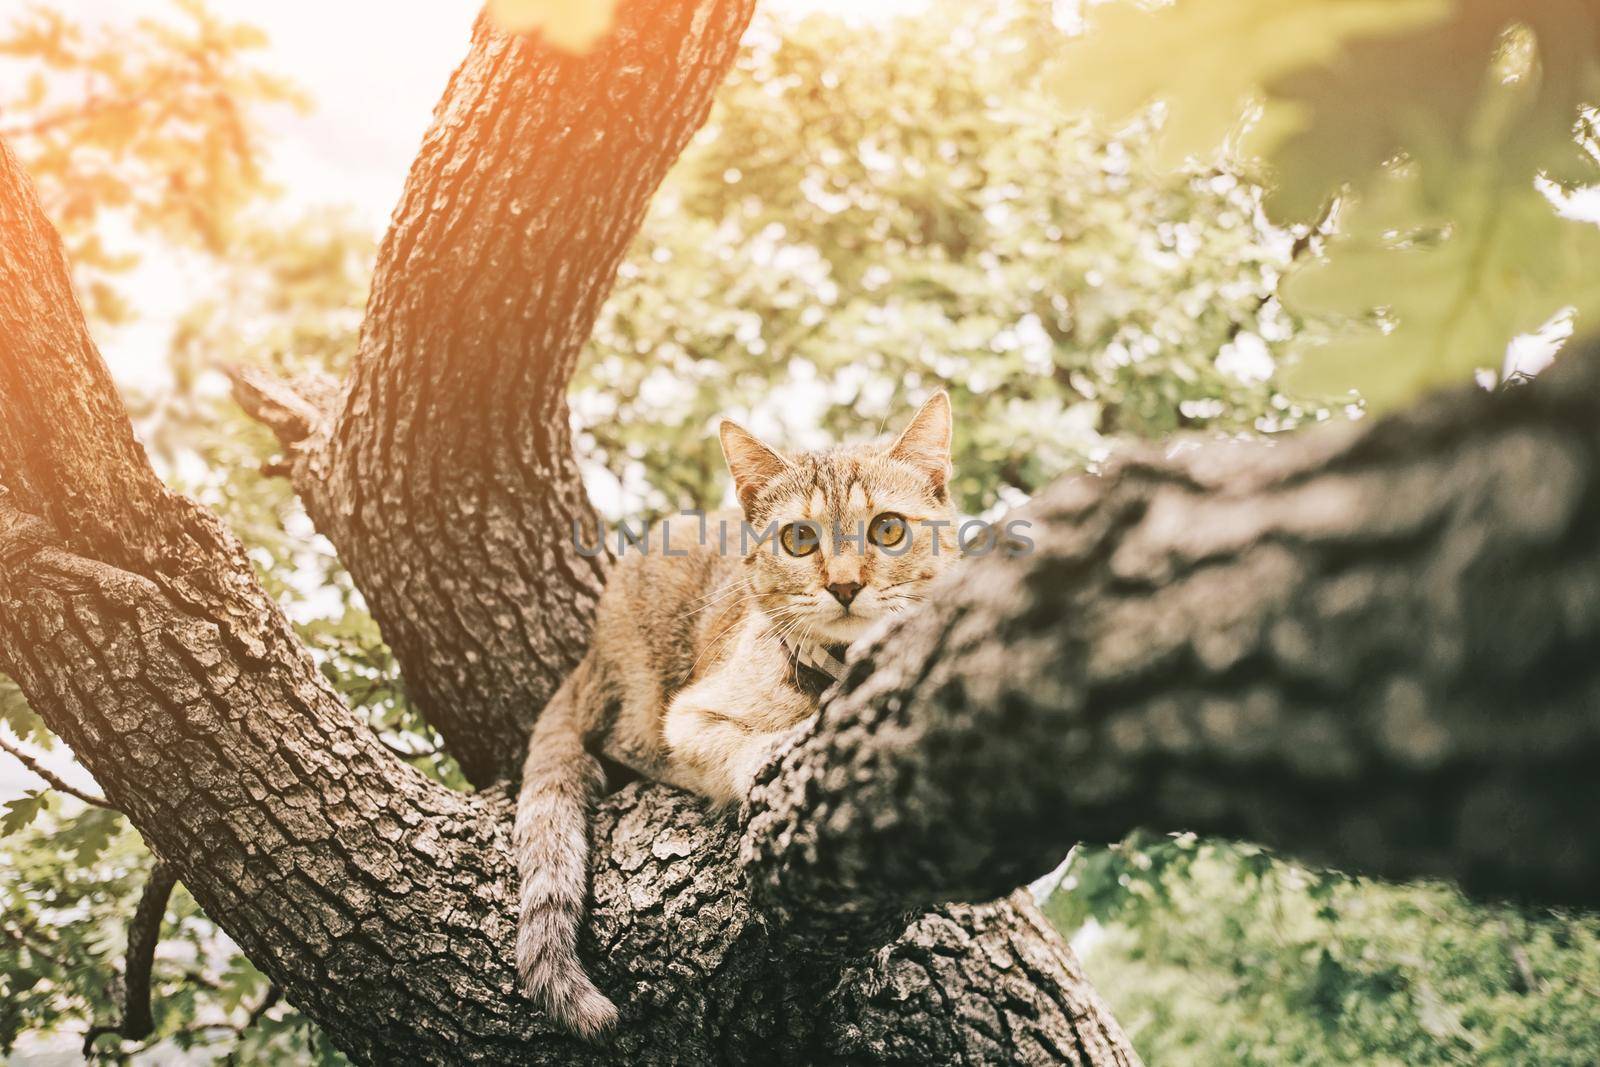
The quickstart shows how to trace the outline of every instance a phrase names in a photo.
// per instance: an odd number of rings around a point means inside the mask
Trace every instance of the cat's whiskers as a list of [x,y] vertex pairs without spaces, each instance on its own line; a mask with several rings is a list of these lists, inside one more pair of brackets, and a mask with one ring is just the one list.
[[761,597],[765,594],[758,591],[750,591],[730,602],[729,598],[741,590],[736,587],[717,598],[683,613],[679,618],[688,618],[717,607],[730,608]]
[[780,642],[788,643],[792,648],[794,642],[789,640],[798,632],[801,636],[799,644],[803,644],[812,635],[812,629],[805,615],[800,615],[792,623],[779,637]]
[[706,642],[686,673],[686,678],[691,679],[695,677],[695,672],[703,658],[712,650],[720,647],[720,641],[739,626],[744,624],[746,620],[745,616],[741,614],[731,619],[728,624]]
[[760,596],[754,589],[748,576],[742,576],[722,587],[716,588],[705,594],[691,599],[687,603],[691,608],[709,601],[714,602],[743,591],[750,591]]
[[780,605],[767,613],[768,625],[758,637],[762,639],[774,635],[781,645],[801,627],[807,624],[807,615],[791,605]]
[[791,606],[782,604],[763,609],[767,624],[759,636],[764,638],[784,629],[802,617],[798,611]]
[[735,619],[709,640],[697,655],[684,677],[686,683],[696,678],[696,672],[701,662],[709,652],[719,647],[721,641],[743,620]]
[[[730,621],[728,625],[707,641],[687,672],[687,677],[693,678],[700,663],[707,653],[718,647],[723,638],[746,621],[745,616],[740,614]],[[757,636],[758,641],[771,634],[776,625],[773,615],[791,610],[789,606],[780,604],[772,608],[762,608],[762,613],[768,623]],[[754,599],[765,595],[758,591],[752,593],[749,599]]]
[[908,585],[925,582],[927,579],[920,577],[914,578],[892,583],[879,587],[880,592],[884,592]]

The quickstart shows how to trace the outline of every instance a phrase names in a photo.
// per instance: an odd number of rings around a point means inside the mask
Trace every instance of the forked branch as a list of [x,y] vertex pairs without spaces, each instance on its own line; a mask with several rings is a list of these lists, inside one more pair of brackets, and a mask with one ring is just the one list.
[[591,615],[605,565],[572,544],[571,529],[595,525],[566,428],[565,387],[652,193],[705,116],[751,14],[754,0],[631,0],[618,6],[615,28],[593,52],[579,58],[499,33],[484,19],[440,104],[379,255],[368,313],[346,392],[335,401],[301,383],[277,384],[251,372],[235,373],[235,393],[246,410],[271,425],[286,447],[288,473],[320,532],[333,543],[393,649],[412,698],[472,782],[481,786],[515,775],[532,720],[586,646]]

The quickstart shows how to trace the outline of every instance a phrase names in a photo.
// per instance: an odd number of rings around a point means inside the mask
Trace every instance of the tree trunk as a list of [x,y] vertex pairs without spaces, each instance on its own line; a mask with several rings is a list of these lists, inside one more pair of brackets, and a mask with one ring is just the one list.
[[[870,932],[842,919],[838,938],[807,939],[753,905],[737,828],[708,817],[694,798],[638,783],[605,800],[597,819],[590,955],[601,983],[625,1008],[622,1030],[604,1047],[581,1046],[554,1030],[515,990],[510,951],[515,898],[505,789],[453,794],[393,758],[337,699],[254,576],[240,547],[208,512],[164,489],[149,470],[72,296],[61,251],[13,157],[0,146],[0,411],[0,665],[244,952],[350,1056],[371,1063],[1000,1062],[1112,1064],[1135,1060],[1122,1034],[1026,896],[927,913],[886,905]],[[517,764],[531,718],[582,649],[602,573],[571,547],[571,520],[589,517],[565,428],[564,385],[650,193],[702,117],[750,12],[748,1],[623,3],[615,33],[594,55],[574,59],[478,26],[471,54],[446,91],[383,250],[351,383],[342,391],[239,376],[240,397],[278,432],[311,515],[334,542],[394,647],[410,691],[475,782],[489,786]]]
[[[470,53],[449,84],[411,173],[380,255],[351,380],[341,397],[320,392],[270,420],[289,448],[294,483],[318,529],[334,543],[404,670],[408,694],[443,737],[469,779],[480,786],[517,773],[524,739],[538,710],[582,654],[602,580],[601,562],[575,550],[573,523],[595,524],[571,448],[564,388],[655,188],[704,117],[751,13],[753,0],[641,1],[622,6],[616,29],[592,56],[570,57],[498,33],[480,19]],[[272,385],[248,377],[268,393],[240,392],[265,417]]]

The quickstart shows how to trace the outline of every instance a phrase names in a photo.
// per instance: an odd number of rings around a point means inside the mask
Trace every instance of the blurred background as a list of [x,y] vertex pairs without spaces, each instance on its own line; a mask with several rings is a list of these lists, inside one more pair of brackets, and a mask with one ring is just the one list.
[[[1441,385],[1506,389],[1541,370],[1600,308],[1600,201],[1594,106],[1600,102],[1600,16],[1588,0],[1207,1],[1150,12],[1126,3],[918,0],[873,4],[792,0],[762,5],[713,115],[659,192],[573,384],[573,428],[594,499],[609,518],[637,519],[722,501],[726,488],[713,422],[726,413],[791,446],[871,434],[942,382],[957,408],[956,488],[966,511],[992,516],[1070,470],[1093,470],[1123,447],[1185,435],[1272,437],[1320,421],[1368,417]],[[342,372],[353,351],[375,249],[442,86],[465,49],[477,7],[466,0],[394,8],[365,2],[227,6],[195,0],[82,0],[71,7],[10,5],[0,15],[0,134],[25,162],[73,260],[84,310],[158,470],[228,520],[332,680],[398,754],[447,783],[466,785],[415,713],[364,605],[282,481],[260,475],[274,443],[228,399],[224,363]],[[1470,902],[1445,885],[1392,886],[1294,866],[1249,845],[1178,835],[1077,851],[1034,888],[1151,1064],[1591,1064],[1600,1045],[1600,919]],[[152,859],[121,816],[93,804],[94,785],[0,676],[0,1049],[13,1064],[80,1063],[86,1030],[116,1020],[126,924]],[[342,1062],[178,889],[154,967],[156,1034],[140,1045],[99,1038],[94,1055],[145,1063]]]

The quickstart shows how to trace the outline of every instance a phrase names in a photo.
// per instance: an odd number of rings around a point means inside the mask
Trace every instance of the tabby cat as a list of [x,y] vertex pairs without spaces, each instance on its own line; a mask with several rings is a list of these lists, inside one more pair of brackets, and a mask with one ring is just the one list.
[[514,827],[514,846],[521,879],[517,964],[525,992],[571,1031],[592,1038],[614,1025],[618,1011],[588,978],[575,951],[587,900],[589,813],[604,780],[599,754],[724,806],[744,802],[754,776],[783,737],[814,714],[822,691],[842,674],[844,650],[879,620],[917,605],[931,580],[958,558],[950,491],[951,408],[942,390],[928,400],[896,440],[783,456],[731,421],[722,422],[720,436],[742,515],[675,517],[653,530],[645,551],[624,551],[600,600],[589,652],[544,708],[531,737]]

